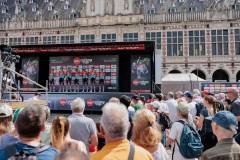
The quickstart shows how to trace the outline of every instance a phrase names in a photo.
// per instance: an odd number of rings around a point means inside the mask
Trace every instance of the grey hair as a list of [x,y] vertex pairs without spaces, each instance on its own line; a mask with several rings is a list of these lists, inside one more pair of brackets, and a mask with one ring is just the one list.
[[83,112],[85,108],[85,101],[81,98],[77,98],[73,100],[71,104],[71,110],[74,112]]
[[233,94],[237,97],[239,96],[238,89],[234,87],[231,88]]
[[128,112],[126,108],[123,104],[112,103],[110,102],[111,103],[106,103],[102,109],[102,114],[100,122],[106,134],[113,139],[126,138],[129,127],[129,121]]

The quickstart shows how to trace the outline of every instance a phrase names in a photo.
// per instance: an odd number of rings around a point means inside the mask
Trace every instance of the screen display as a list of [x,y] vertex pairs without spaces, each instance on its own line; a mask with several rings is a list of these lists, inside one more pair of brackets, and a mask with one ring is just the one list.
[[151,92],[151,60],[150,56],[142,55],[132,55],[131,58],[131,92],[145,93],[150,92]]
[[[22,65],[21,69],[22,67],[21,73],[32,80],[36,82],[38,82],[39,70],[39,57],[27,57],[22,59]],[[21,83],[23,88],[30,88],[34,87],[34,84],[31,82],[25,79],[23,79],[23,81]]]
[[104,92],[111,91],[118,91],[118,64],[119,60],[117,55],[95,55],[93,56],[66,56],[50,57],[49,71],[49,80],[51,84],[56,86],[61,85],[74,85],[85,86],[85,88],[88,86],[93,86],[97,88],[97,86],[104,86]]

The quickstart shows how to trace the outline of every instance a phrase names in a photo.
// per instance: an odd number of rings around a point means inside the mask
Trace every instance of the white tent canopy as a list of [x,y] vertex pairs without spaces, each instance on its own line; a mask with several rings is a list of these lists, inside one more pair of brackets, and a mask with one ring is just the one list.
[[192,73],[188,73],[184,74],[180,73],[175,73],[177,74],[169,74],[163,77],[162,80],[162,84],[161,89],[162,93],[166,94],[167,93],[171,91],[171,92],[182,91],[191,91],[194,89],[200,89],[200,83],[205,81],[205,80],[199,77]]
[[174,74],[169,74],[165,76],[162,78],[162,82],[184,82],[197,81],[201,82],[205,81],[205,80],[199,77],[192,73],[172,73]]

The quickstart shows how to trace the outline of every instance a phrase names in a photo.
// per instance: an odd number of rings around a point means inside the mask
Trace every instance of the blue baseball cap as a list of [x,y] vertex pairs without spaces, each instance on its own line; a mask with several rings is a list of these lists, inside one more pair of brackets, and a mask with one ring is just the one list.
[[184,96],[189,98],[193,98],[193,96],[191,92],[187,91],[185,93],[184,91]]
[[237,121],[236,117],[230,112],[228,111],[221,111],[217,113],[216,114],[212,119],[213,122],[217,123],[217,124],[225,129],[232,130],[230,131],[236,132],[238,124]]

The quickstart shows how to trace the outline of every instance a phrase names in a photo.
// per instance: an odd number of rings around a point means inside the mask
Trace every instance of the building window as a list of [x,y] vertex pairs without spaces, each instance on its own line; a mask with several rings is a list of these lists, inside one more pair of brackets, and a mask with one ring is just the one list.
[[114,33],[112,34],[102,34],[102,41],[103,43],[110,42],[116,42],[116,34]]
[[9,38],[9,45],[12,46],[17,45],[21,45],[21,38],[17,37],[19,38]]
[[0,44],[5,44],[5,38],[0,38]]
[[167,32],[167,55],[170,56],[183,56],[183,32],[181,31],[175,31],[173,32]]
[[46,36],[44,37],[43,38],[43,44],[56,44],[56,36]]
[[212,41],[212,55],[228,55],[228,30],[213,30],[211,31]]
[[67,10],[70,8],[69,1],[66,1],[64,5],[64,9]]
[[201,30],[202,31],[189,31],[189,56],[201,56],[205,55],[205,31]]
[[235,47],[236,55],[240,55],[240,29],[235,29]]
[[80,38],[80,43],[94,43],[95,41],[95,35],[91,34],[92,35],[81,35]]
[[26,45],[34,45],[38,44],[38,37],[26,37]]
[[73,44],[74,42],[74,36],[72,35],[68,35],[70,36],[61,36],[61,44]]
[[170,7],[168,11],[170,12],[168,13],[175,13],[177,11],[176,7],[172,7],[171,8]]
[[155,44],[157,49],[161,49],[161,32],[146,32],[146,37],[144,38],[148,41],[155,41]]
[[124,33],[123,36],[123,41],[126,42],[134,42],[138,41],[138,33]]

